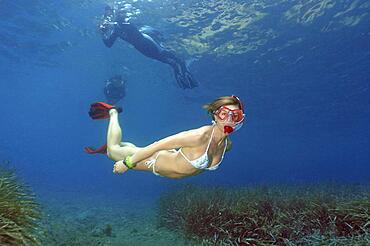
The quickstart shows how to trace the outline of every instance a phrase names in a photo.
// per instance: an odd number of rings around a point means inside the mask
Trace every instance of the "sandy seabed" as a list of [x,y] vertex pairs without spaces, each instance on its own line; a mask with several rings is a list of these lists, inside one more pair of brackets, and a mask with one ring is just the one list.
[[140,199],[136,198],[130,199],[126,198],[113,200],[107,196],[91,196],[69,193],[59,193],[41,199],[41,203],[43,212],[43,219],[41,223],[42,245],[63,245],[67,246],[78,245],[118,245],[122,246],[127,245],[133,246],[150,245],[196,245],[196,242],[187,240],[181,237],[181,235],[164,228],[157,227],[156,201],[148,199]]

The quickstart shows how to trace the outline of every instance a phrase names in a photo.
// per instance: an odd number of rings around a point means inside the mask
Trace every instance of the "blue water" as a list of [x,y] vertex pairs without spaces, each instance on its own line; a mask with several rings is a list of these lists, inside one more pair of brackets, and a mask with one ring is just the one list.
[[[185,91],[177,87],[170,67],[146,57],[120,40],[110,49],[104,46],[96,30],[97,17],[103,13],[105,1],[0,1],[0,75],[1,120],[0,161],[9,160],[11,165],[36,193],[74,192],[86,195],[98,193],[124,197],[158,197],[159,192],[187,182],[224,186],[275,183],[310,183],[315,182],[364,183],[369,182],[370,164],[370,93],[370,30],[369,1],[329,1],[335,4],[313,16],[313,20],[304,22],[308,17],[304,13],[326,1],[307,1],[299,16],[288,20],[283,18],[285,12],[302,1],[245,1],[247,5],[257,4],[254,10],[266,13],[264,18],[245,28],[251,28],[249,39],[239,44],[244,47],[261,39],[256,48],[239,54],[217,54],[211,50],[191,55],[183,48],[181,56],[188,59],[196,58],[190,68],[200,84],[199,88]],[[103,99],[104,81],[113,74],[128,72],[127,95],[121,103],[124,111],[120,118],[126,140],[143,146],[168,135],[211,123],[201,106],[219,96],[236,94],[245,101],[247,119],[242,129],[232,136],[233,150],[226,155],[221,167],[216,171],[181,180],[160,178],[145,172],[132,171],[122,175],[113,175],[112,169],[113,162],[103,156],[93,156],[83,153],[83,147],[90,145],[99,146],[104,143],[107,125],[107,121],[92,121],[87,114],[89,103]],[[167,21],[166,17],[173,16],[202,1],[153,1],[126,1],[142,11],[137,17],[139,22],[158,27],[172,43],[181,35],[190,35],[194,30]],[[215,47],[233,39],[242,30],[227,30],[212,37]],[[207,25],[214,16],[210,16],[198,25]],[[239,1],[225,1],[231,4]]]

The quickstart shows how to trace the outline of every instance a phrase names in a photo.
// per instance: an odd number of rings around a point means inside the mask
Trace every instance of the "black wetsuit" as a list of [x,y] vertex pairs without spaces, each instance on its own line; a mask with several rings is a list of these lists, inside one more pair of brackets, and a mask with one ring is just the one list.
[[118,101],[124,98],[126,94],[126,83],[122,78],[121,76],[115,76],[117,77],[112,77],[109,81],[108,79],[104,88],[104,93],[106,98],[106,102],[109,104],[115,105]]
[[157,37],[152,33],[154,32],[147,31],[143,28],[137,28],[134,24],[123,22],[116,22],[116,23],[110,32],[103,32],[103,41],[106,46],[111,47],[118,37],[125,41],[131,44],[139,51],[144,55],[170,65],[174,70],[176,80],[179,86],[184,89],[191,88],[198,86],[198,84],[194,79],[189,70],[186,64],[183,60],[179,58],[171,51],[161,45]]

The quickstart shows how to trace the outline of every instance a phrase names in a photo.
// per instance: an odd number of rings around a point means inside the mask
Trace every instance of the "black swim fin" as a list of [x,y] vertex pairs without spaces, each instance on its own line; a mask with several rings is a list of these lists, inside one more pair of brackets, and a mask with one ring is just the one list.
[[198,82],[194,79],[187,66],[185,65],[187,64],[177,64],[177,66],[174,70],[176,81],[180,88],[185,89],[191,89],[199,86]]

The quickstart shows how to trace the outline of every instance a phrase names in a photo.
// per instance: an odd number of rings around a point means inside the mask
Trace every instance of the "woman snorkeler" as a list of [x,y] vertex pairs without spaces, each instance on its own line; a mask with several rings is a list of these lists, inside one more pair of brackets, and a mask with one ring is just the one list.
[[203,106],[212,117],[213,121],[213,125],[208,125],[182,132],[165,138],[155,142],[145,147],[138,147],[131,143],[127,142],[121,142],[122,138],[122,131],[119,124],[118,115],[122,110],[106,103],[98,102],[91,105],[89,115],[94,119],[104,119],[109,118],[109,123],[107,137],[107,144],[96,150],[87,146],[84,150],[89,153],[106,153],[109,158],[115,162],[113,170],[114,173],[123,173],[130,169],[135,170],[150,171],[157,175],[176,179],[196,175],[206,170],[216,170],[219,166],[223,159],[225,152],[231,149],[231,142],[229,139],[229,134],[238,130],[242,125],[245,118],[244,109],[242,102],[237,96],[224,96],[218,98],[212,102]]

